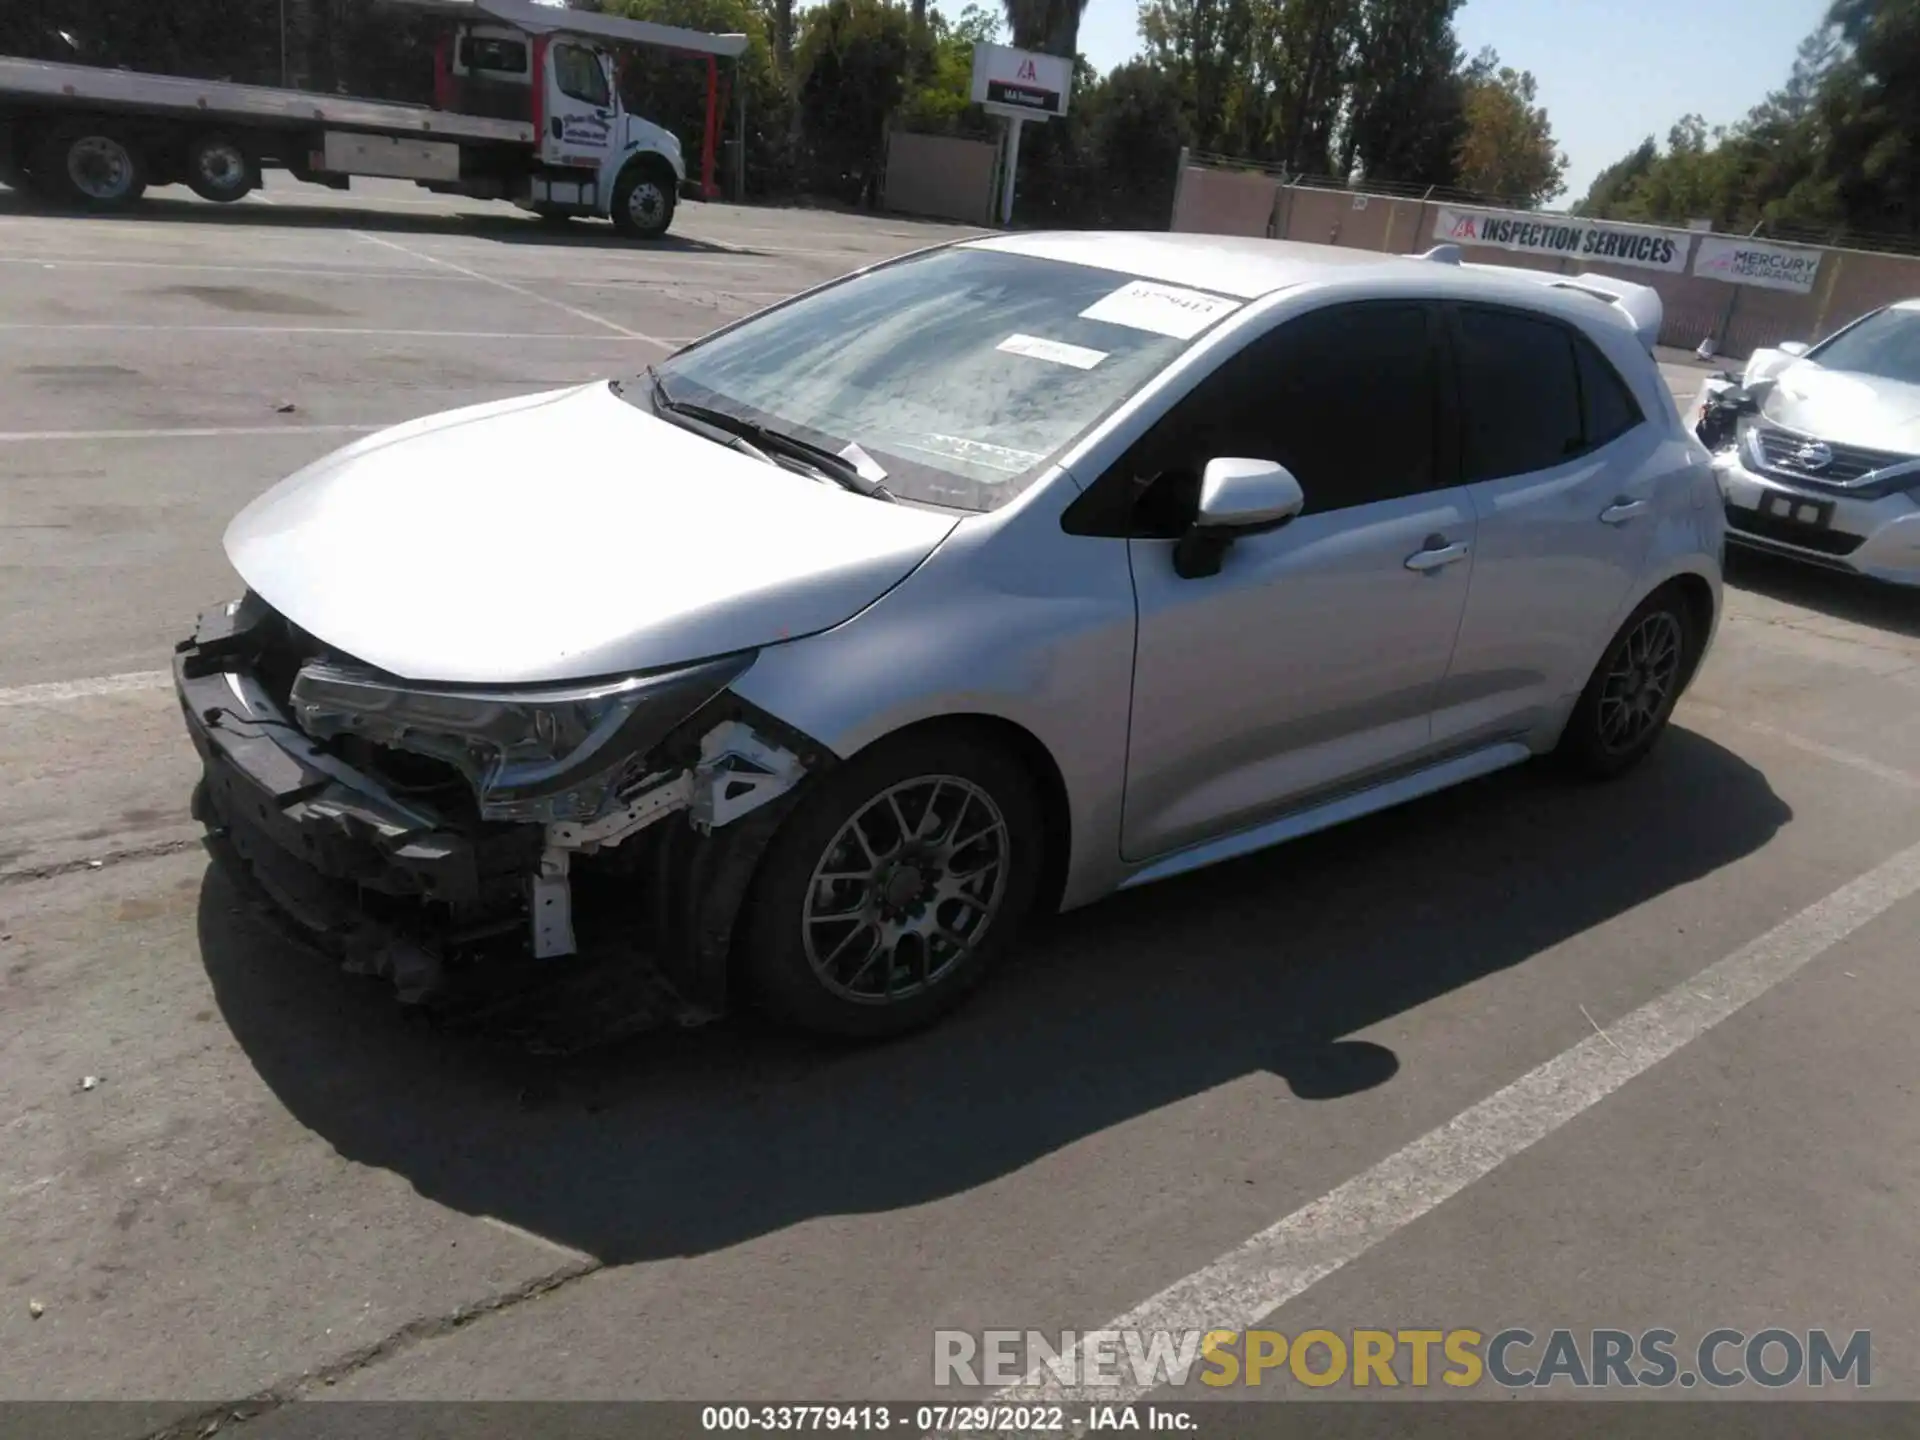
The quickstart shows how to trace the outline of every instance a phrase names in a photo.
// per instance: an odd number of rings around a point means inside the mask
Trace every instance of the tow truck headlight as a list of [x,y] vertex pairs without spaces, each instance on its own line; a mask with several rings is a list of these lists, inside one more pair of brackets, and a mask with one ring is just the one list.
[[633,760],[644,755],[748,668],[754,657],[751,651],[665,671],[562,687],[496,688],[415,685],[372,670],[316,660],[299,671],[289,697],[301,727],[317,741],[350,734],[445,762],[460,770],[473,786],[483,820],[544,822],[592,818],[606,808]]

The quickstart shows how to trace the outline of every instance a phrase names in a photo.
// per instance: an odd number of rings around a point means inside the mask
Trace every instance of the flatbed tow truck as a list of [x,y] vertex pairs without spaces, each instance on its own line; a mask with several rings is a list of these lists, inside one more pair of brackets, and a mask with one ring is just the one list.
[[[112,211],[137,204],[148,186],[183,182],[208,201],[234,203],[257,189],[264,166],[279,166],[302,180],[346,190],[355,176],[400,178],[435,192],[509,201],[546,218],[605,217],[627,235],[648,240],[666,234],[681,195],[715,199],[715,142],[722,122],[718,59],[738,59],[748,44],[745,35],[719,35],[520,0],[383,0],[447,20],[434,52],[434,102],[432,106],[0,56],[0,179],[61,205]],[[659,47],[706,60],[706,125],[699,177],[693,180],[676,136],[623,107],[619,60],[635,46]]]

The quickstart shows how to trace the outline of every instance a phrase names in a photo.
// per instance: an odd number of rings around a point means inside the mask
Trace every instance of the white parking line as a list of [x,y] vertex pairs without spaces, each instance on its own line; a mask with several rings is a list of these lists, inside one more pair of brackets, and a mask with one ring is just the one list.
[[1855,770],[1888,784],[1907,789],[1920,789],[1920,774],[1887,765],[1865,756],[1820,742],[1762,721],[1735,714],[1706,702],[1688,701],[1685,707],[1691,712],[1759,734],[1808,754]]
[[163,689],[171,684],[171,673],[157,670],[125,673],[72,681],[45,682],[0,690],[0,708],[46,703],[55,703],[96,696]]
[[[1920,845],[1912,846],[1688,980],[1572,1047],[1328,1193],[1251,1237],[1244,1244],[1106,1324],[1107,1331],[1241,1329],[1248,1328],[1554,1132],[1806,966],[1835,945],[1920,889]],[[995,1399],[1033,1401],[1134,1400],[1149,1390],[1132,1382],[1113,1389],[1061,1384],[1044,1363]]]
[[512,282],[489,276],[456,263],[363,231],[349,231],[357,238],[448,269],[556,309],[575,317],[604,327],[628,338],[646,341],[667,348],[674,348],[672,342],[637,332],[592,312],[569,305]]
[[272,274],[300,277],[422,281],[445,283],[469,283],[470,277],[442,273],[429,269],[403,269],[392,267],[344,267],[110,259],[106,258],[75,258],[63,256],[0,256],[0,266],[18,266],[44,269],[101,268],[166,271]]
[[323,424],[225,427],[193,427],[105,430],[65,430],[0,432],[0,443],[75,442],[241,437],[290,434],[367,433],[389,428],[389,424]]

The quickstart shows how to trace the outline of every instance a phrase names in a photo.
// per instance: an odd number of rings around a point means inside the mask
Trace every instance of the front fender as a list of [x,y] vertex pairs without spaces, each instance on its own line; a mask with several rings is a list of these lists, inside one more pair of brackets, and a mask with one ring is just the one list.
[[995,515],[968,519],[910,578],[856,617],[833,630],[767,649],[733,688],[740,696],[845,758],[912,724],[958,716],[986,715],[1021,727],[1048,751],[1065,785],[1070,825],[1063,909],[1096,898],[1117,884],[1120,868],[1118,845],[1132,679],[1135,609],[1124,541],[1068,536],[1037,514],[1012,524]]

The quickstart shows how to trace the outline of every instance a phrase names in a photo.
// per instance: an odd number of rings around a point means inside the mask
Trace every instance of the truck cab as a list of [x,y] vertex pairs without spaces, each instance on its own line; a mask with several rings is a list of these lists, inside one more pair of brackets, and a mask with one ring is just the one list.
[[439,109],[529,123],[534,128],[536,162],[508,196],[527,209],[551,218],[608,214],[619,227],[642,237],[663,233],[671,220],[675,198],[687,178],[682,146],[673,133],[623,108],[614,56],[585,37],[566,33],[532,34],[506,25],[472,24],[459,26],[441,55],[436,87]]

